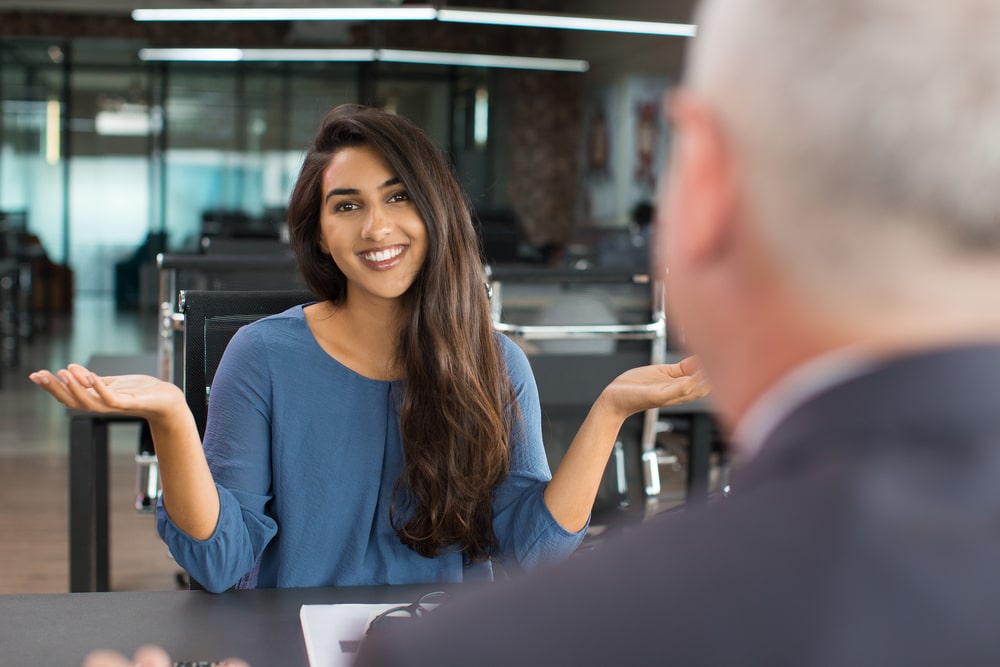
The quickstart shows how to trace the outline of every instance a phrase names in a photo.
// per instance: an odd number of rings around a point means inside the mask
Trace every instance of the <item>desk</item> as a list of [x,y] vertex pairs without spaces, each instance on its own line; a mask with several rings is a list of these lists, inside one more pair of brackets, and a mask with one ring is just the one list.
[[423,586],[272,589],[233,591],[215,595],[200,591],[94,593],[27,595],[0,595],[0,639],[4,665],[56,665],[78,667],[89,650],[108,647],[130,655],[142,644],[153,643],[162,646],[176,659],[205,660],[242,657],[255,667],[308,667],[299,618],[301,604],[412,602],[424,593],[443,588],[439,585]]
[[[108,429],[110,424],[118,422],[142,422],[138,417],[99,414],[78,410],[68,410],[70,422],[69,435],[69,514],[70,572],[69,591],[74,592],[110,590],[109,573],[108,459]],[[88,361],[87,367],[98,375],[143,374],[155,375],[157,367],[156,354],[137,355],[96,355]]]

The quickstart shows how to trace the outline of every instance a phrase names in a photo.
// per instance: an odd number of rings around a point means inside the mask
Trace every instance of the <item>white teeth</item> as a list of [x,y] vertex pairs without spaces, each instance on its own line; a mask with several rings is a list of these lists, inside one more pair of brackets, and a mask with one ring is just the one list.
[[401,254],[403,251],[403,247],[394,247],[394,248],[363,254],[364,259],[374,262],[383,262],[393,258]]

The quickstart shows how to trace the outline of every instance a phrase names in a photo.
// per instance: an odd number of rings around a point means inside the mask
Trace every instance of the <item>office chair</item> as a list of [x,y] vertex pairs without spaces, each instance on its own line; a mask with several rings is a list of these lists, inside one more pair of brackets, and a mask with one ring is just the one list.
[[184,290],[179,293],[179,306],[183,319],[183,388],[188,405],[195,419],[200,436],[204,437],[211,384],[226,347],[238,328],[262,318],[317,299],[311,292],[303,290],[269,291],[216,291]]
[[[604,387],[625,370],[639,366],[668,360],[661,285],[650,283],[648,276],[620,268],[591,267],[586,270],[507,266],[488,269],[494,329],[518,340],[525,349],[535,377],[543,419],[543,437],[551,468],[555,469],[596,398]],[[624,519],[641,519],[648,501],[659,493],[659,466],[677,461],[656,444],[659,410],[652,410],[629,418],[622,427],[595,503],[595,515],[600,513],[614,522]],[[509,296],[504,304],[505,286],[520,285],[520,299]],[[547,301],[541,316],[531,316],[532,308]],[[638,508],[642,510],[616,513],[610,511]],[[534,324],[513,323],[528,320]]]
[[182,332],[184,320],[177,301],[180,291],[204,290],[267,293],[271,291],[302,291],[306,289],[292,252],[288,246],[268,241],[266,253],[258,245],[238,251],[213,254],[161,254],[156,257],[159,274],[159,332],[157,350],[160,379],[180,384],[183,370]]
[[[240,327],[267,316],[281,312],[297,305],[317,300],[311,292],[303,290],[271,291],[214,291],[184,290],[179,293],[178,303],[183,325],[183,378],[181,383],[188,406],[194,417],[200,437],[204,438],[211,385],[225,349],[232,337]],[[196,589],[204,588],[185,573],[178,575],[178,583]]]
[[[298,271],[294,256],[287,244],[275,240],[239,242],[219,252],[200,254],[158,254],[156,258],[159,275],[159,320],[157,342],[158,377],[183,387],[184,367],[184,333],[185,317],[178,304],[178,296],[181,291],[203,290],[240,292],[267,295],[280,290],[305,293],[304,281]],[[140,437],[136,459],[137,473],[135,509],[140,514],[150,514],[155,508],[159,487],[155,456],[148,430],[144,429]],[[276,311],[262,312],[270,315]]]

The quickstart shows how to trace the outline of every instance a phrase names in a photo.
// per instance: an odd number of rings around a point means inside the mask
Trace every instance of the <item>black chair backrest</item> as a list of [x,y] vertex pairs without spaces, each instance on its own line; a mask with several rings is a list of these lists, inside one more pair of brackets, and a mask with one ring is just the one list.
[[184,367],[183,388],[187,402],[197,424],[200,436],[204,437],[210,388],[223,353],[230,340],[239,328],[266,316],[282,312],[297,305],[318,300],[311,292],[303,290],[277,291],[215,291],[185,290],[180,293],[180,309],[184,316],[183,361]]

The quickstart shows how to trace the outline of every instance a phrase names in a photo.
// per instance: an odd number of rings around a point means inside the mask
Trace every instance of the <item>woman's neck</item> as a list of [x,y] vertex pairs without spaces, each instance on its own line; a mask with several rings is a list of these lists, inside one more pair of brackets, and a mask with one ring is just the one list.
[[317,305],[315,310],[307,311],[307,319],[316,339],[325,351],[347,367],[368,378],[382,380],[392,380],[401,378],[402,370],[398,368],[396,353],[400,323],[399,305],[391,302],[380,302],[348,297],[338,305],[327,301]]

